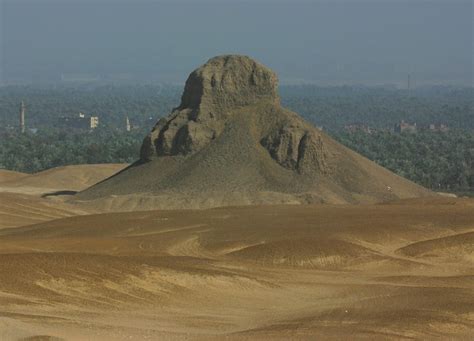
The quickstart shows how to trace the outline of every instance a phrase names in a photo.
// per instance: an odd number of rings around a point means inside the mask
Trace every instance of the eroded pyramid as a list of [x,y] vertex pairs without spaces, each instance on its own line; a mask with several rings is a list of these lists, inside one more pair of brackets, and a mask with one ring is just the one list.
[[396,175],[343,146],[298,116],[280,105],[277,88],[278,82],[276,74],[266,67],[246,56],[226,55],[213,58],[190,74],[187,80],[180,104],[167,118],[161,118],[143,142],[139,161],[112,177],[78,194],[74,199],[116,210],[163,208],[205,208],[228,205],[302,203],[369,203],[404,198],[431,195],[430,191]]

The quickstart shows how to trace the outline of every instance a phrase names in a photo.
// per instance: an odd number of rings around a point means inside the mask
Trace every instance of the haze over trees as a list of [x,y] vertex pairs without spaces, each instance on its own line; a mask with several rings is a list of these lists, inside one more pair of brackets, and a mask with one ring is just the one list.
[[[356,123],[364,124],[373,128],[386,129],[403,120],[414,122],[421,126],[433,123],[445,123],[451,128],[474,129],[474,89],[467,87],[425,87],[409,91],[393,88],[357,86],[323,87],[311,85],[280,86],[282,104],[297,112],[316,125],[330,131],[340,130],[346,125]],[[80,112],[99,117],[102,127],[124,129],[126,116],[134,125],[149,130],[158,118],[167,115],[179,102],[182,91],[182,87],[171,85],[103,85],[86,84],[82,85],[58,86],[9,86],[0,88],[0,127],[17,127],[20,101],[25,100],[27,107],[27,126],[31,128],[56,128],[62,116],[75,116]]]

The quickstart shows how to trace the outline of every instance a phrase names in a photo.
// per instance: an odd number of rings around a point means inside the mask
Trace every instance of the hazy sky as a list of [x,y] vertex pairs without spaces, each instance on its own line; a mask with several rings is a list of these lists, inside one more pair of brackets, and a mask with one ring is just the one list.
[[232,53],[250,55],[277,71],[282,82],[315,82],[320,84],[405,82],[408,72],[418,84],[425,82],[472,84],[473,52],[473,2],[469,0],[421,1],[414,0],[276,1],[264,0],[242,1],[179,1],[45,0],[0,0],[2,77],[4,81],[18,79],[40,81],[60,78],[62,74],[99,74],[106,77],[126,77],[178,82],[184,82],[188,73],[214,55]]

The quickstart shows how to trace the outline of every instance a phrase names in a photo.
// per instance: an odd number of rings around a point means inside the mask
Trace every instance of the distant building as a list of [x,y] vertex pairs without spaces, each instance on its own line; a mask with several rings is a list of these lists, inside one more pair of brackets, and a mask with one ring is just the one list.
[[90,129],[94,129],[98,127],[99,125],[99,118],[96,116],[91,116],[90,119]]
[[127,115],[126,120],[126,130],[127,132],[131,131],[131,126],[130,121]]
[[98,128],[99,124],[99,118],[96,116],[88,116],[81,112],[76,116],[64,116],[60,117],[59,124],[62,128],[87,130]]
[[449,127],[445,124],[437,124],[431,123],[428,128],[430,131],[437,132],[445,132],[449,131]]
[[25,133],[25,117],[26,107],[23,101],[22,101],[20,105],[19,117],[19,121],[20,131],[22,134]]
[[411,133],[416,133],[417,131],[417,127],[416,123],[412,124],[408,123],[403,120],[401,122],[395,125],[394,130],[397,133],[402,133],[406,132]]

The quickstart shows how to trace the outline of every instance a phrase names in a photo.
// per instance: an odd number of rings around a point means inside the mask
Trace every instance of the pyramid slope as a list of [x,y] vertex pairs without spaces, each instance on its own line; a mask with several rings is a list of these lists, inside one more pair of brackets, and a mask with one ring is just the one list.
[[112,208],[127,209],[130,205],[136,208],[203,208],[228,205],[325,202],[330,203],[367,203],[430,195],[431,192],[390,172],[338,143],[294,113],[281,107],[277,93],[277,78],[273,72],[247,57],[239,56],[224,56],[214,58],[191,74],[186,84],[181,103],[166,119],[161,119],[143,143],[140,161],[105,181],[96,185],[77,195],[75,200],[101,202]]

